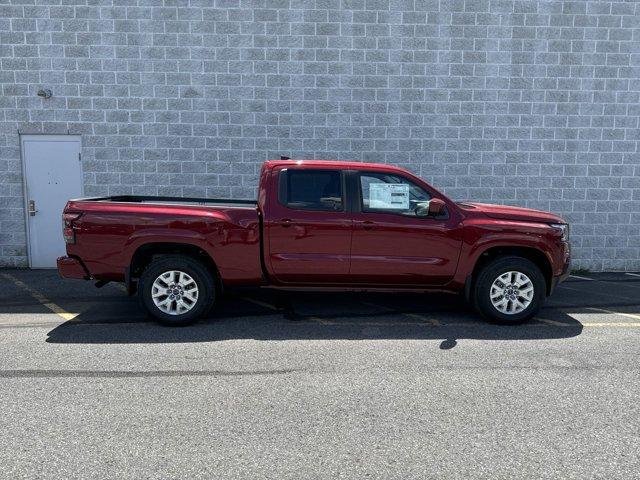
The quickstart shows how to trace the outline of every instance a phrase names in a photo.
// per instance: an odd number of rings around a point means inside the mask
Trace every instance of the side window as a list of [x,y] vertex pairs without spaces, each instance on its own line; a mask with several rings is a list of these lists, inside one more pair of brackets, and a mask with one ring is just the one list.
[[293,209],[298,209],[328,211],[343,211],[343,194],[341,172],[337,170],[303,170],[289,169],[281,171],[279,178],[280,185],[279,192],[279,200],[281,204]]
[[366,173],[360,173],[360,184],[361,206],[363,212],[393,213],[412,216],[416,216],[416,209],[427,207],[431,196],[427,191],[410,181],[400,176],[383,173]]

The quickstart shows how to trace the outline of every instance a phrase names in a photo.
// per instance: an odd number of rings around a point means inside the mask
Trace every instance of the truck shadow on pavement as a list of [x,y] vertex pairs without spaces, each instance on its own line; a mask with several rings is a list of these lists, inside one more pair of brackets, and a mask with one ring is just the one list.
[[440,349],[452,349],[460,339],[491,340],[537,340],[571,338],[580,335],[583,325],[565,313],[550,309],[541,313],[547,323],[537,320],[518,326],[489,325],[467,308],[458,296],[441,294],[323,293],[258,292],[235,292],[221,300],[213,315],[192,326],[175,328],[160,326],[147,317],[132,298],[121,298],[114,302],[98,304],[80,313],[77,317],[54,328],[48,334],[46,342],[64,344],[121,344],[210,342],[249,339],[264,341],[307,340],[441,340]]

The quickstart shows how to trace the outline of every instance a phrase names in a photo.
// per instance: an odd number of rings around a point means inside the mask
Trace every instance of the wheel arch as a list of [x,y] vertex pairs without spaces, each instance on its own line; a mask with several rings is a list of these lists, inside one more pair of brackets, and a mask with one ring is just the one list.
[[[498,257],[507,255],[516,256],[529,260],[540,268],[545,280],[546,288],[546,295],[551,294],[552,280],[552,266],[550,261],[545,252],[535,247],[515,246],[493,246],[483,251],[478,257],[476,261],[470,277],[471,284],[475,284],[478,275],[482,268]],[[473,288],[470,284],[468,288]]]
[[217,266],[214,260],[208,252],[198,245],[190,243],[170,242],[150,242],[138,246],[132,255],[126,276],[125,286],[130,294],[136,293],[137,285],[137,281],[144,270],[153,260],[161,256],[170,255],[184,255],[202,263],[213,277],[217,291],[221,292],[223,287],[220,274]]

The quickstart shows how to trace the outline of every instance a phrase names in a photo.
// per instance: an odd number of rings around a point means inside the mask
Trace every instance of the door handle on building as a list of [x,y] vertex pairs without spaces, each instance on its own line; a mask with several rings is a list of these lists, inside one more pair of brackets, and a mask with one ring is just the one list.
[[28,212],[30,216],[35,216],[35,215],[37,212],[35,205],[35,201],[33,200],[29,200],[28,207]]

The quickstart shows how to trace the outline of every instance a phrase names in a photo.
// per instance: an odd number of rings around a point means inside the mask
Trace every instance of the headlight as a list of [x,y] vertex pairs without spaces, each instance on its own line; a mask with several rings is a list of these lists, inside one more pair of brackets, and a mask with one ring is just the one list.
[[561,240],[564,241],[568,241],[569,239],[569,225],[567,224],[551,224],[551,228],[552,227],[561,231],[562,235]]

